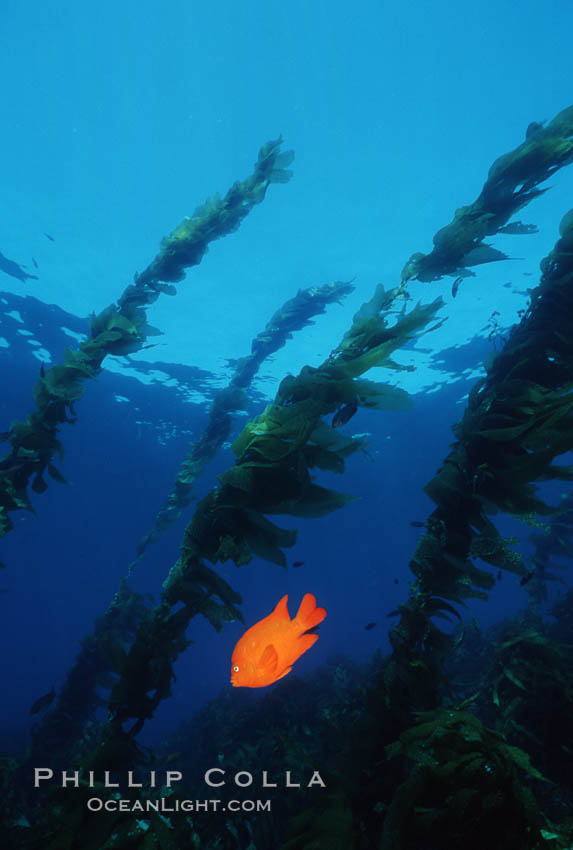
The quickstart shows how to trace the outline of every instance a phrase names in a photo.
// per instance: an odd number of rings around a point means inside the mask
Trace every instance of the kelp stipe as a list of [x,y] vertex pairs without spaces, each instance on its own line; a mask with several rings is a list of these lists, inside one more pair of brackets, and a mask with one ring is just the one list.
[[487,514],[500,510],[526,520],[537,514],[557,513],[560,508],[547,505],[536,493],[534,481],[552,479],[573,480],[573,469],[552,464],[555,458],[573,448],[573,270],[571,247],[573,236],[573,217],[570,213],[561,220],[561,237],[551,254],[541,264],[543,272],[540,285],[534,290],[528,311],[490,367],[488,375],[473,388],[463,420],[454,429],[457,440],[434,479],[424,488],[437,506],[427,522],[427,530],[419,542],[410,565],[416,578],[410,600],[400,608],[402,618],[390,635],[397,655],[402,651],[432,655],[444,640],[432,622],[433,615],[449,610],[446,606],[474,595],[485,599],[495,576],[472,563],[476,557],[497,568],[525,576],[527,571],[521,558],[499,534]]
[[355,289],[350,282],[335,282],[299,290],[296,296],[290,299],[275,313],[262,332],[253,339],[251,346],[251,354],[242,358],[236,363],[233,375],[227,387],[217,392],[210,409],[208,422],[202,435],[192,444],[176,478],[176,482],[163,507],[157,515],[153,529],[140,542],[137,549],[137,558],[130,566],[130,573],[150,543],[156,542],[164,531],[180,516],[183,509],[191,503],[194,484],[206,466],[215,456],[230,434],[232,422],[231,413],[245,407],[246,400],[242,392],[248,387],[264,361],[272,354],[285,345],[295,332],[311,324],[314,316],[324,312],[330,303],[338,302]]
[[533,133],[528,129],[525,140],[514,150],[499,157],[490,168],[488,177],[478,198],[472,204],[456,209],[453,221],[435,233],[433,250],[428,254],[414,253],[405,265],[402,274],[402,280],[436,281],[447,275],[463,277],[475,276],[470,267],[509,258],[504,253],[485,243],[484,239],[497,233],[520,235],[537,232],[537,226],[524,224],[519,221],[508,223],[515,213],[548,189],[536,188],[560,168],[573,162],[573,105],[561,111],[545,128],[540,126]]
[[186,269],[198,264],[212,241],[235,231],[253,207],[262,201],[270,184],[287,182],[291,174],[285,167],[291,163],[294,156],[292,152],[280,152],[281,138],[266,143],[261,149],[252,175],[243,181],[237,181],[222,199],[216,195],[196,209],[192,217],[186,217],[173,232],[162,240],[160,252],[142,273],[135,276],[135,283],[128,286],[118,300],[99,314],[92,316],[90,338],[80,344],[78,350],[66,349],[64,363],[53,366],[38,381],[34,389],[35,409],[24,422],[13,422],[5,438],[11,445],[11,453],[0,462],[0,537],[13,528],[9,513],[18,510],[32,510],[27,489],[32,478],[32,491],[42,493],[47,489],[46,470],[53,479],[66,483],[53,461],[56,455],[63,456],[63,446],[57,435],[62,424],[76,422],[75,404],[83,393],[85,381],[98,375],[107,356],[129,354],[142,349],[148,337],[161,333],[148,325],[146,319],[146,308],[162,294],[175,295],[177,290],[169,281],[182,281]]

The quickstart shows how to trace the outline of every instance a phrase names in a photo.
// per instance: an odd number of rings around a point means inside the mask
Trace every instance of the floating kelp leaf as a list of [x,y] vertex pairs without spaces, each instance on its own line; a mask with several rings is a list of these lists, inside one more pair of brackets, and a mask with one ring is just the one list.
[[100,361],[104,359],[106,351],[111,344],[122,339],[122,334],[119,330],[111,331],[105,330],[85,343],[83,350],[92,362],[96,361]]
[[225,605],[220,604],[211,599],[207,599],[202,603],[200,613],[207,619],[217,632],[221,632],[226,623],[238,621],[244,622],[240,611],[233,606]]
[[424,610],[431,616],[436,616],[443,612],[447,612],[454,615],[461,623],[462,619],[460,613],[451,605],[445,600],[438,597],[432,597],[424,602]]
[[344,459],[334,452],[322,448],[318,446],[307,446],[304,450],[305,458],[309,468],[318,468],[331,471],[340,474],[344,472],[345,464]]
[[229,606],[233,606],[241,603],[242,599],[240,594],[235,591],[219,574],[202,563],[199,563],[195,568],[193,575],[195,579],[203,585],[209,592],[217,595],[222,602]]
[[137,332],[143,334],[147,337],[154,336],[163,336],[164,332],[157,328],[148,324],[149,323],[145,322],[139,326]]
[[367,444],[370,434],[365,434],[348,436],[339,430],[335,430],[328,426],[324,421],[320,421],[316,427],[312,432],[307,447],[312,449],[312,444],[316,444],[316,446],[329,452],[345,458],[356,451],[361,449]]
[[412,398],[408,392],[398,387],[391,386],[387,384],[381,384],[370,381],[361,380],[356,382],[358,391],[360,395],[360,406],[370,409],[383,410],[408,410],[414,408],[414,403]]
[[108,353],[115,356],[123,356],[135,353],[140,351],[142,347],[141,340],[137,339],[131,341],[120,338],[115,342],[111,342],[107,346]]
[[276,183],[285,183],[289,182],[291,178],[293,173],[291,170],[274,168],[271,171],[268,178],[271,182]]
[[231,448],[240,462],[260,463],[261,458],[266,458],[269,462],[276,463],[286,459],[305,443],[314,426],[320,407],[317,403],[312,402],[284,408],[273,405],[268,406],[263,414],[247,425],[232,444]]
[[391,358],[386,358],[383,364],[384,368],[397,371],[401,371],[412,372],[416,371],[416,367],[411,364],[401,364],[395,361]]
[[499,228],[498,232],[513,235],[520,235],[531,234],[539,232],[539,228],[534,224],[525,224],[520,221],[514,221],[516,222],[511,222]]
[[253,552],[262,558],[280,566],[286,567],[286,558],[281,548],[289,548],[295,545],[297,537],[297,530],[289,530],[280,528],[255,511],[246,510],[241,512],[244,518],[243,534]]
[[138,334],[138,328],[136,324],[125,316],[119,313],[111,312],[106,323],[106,330],[111,331],[118,330],[125,334],[134,336]]
[[503,260],[508,260],[509,258],[505,253],[486,244],[483,244],[473,248],[462,256],[462,263],[465,265],[475,265]]
[[320,517],[339,509],[349,502],[354,501],[354,497],[313,484],[309,484],[303,489],[300,500],[296,502],[285,500],[277,507],[277,513],[285,512],[295,516],[310,518]]
[[275,156],[274,163],[274,168],[286,168],[292,164],[294,160],[295,156],[295,152],[291,150],[279,153]]

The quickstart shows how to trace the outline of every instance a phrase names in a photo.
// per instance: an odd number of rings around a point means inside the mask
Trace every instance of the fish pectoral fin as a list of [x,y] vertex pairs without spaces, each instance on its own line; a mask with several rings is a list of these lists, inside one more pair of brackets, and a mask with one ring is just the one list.
[[271,672],[276,669],[278,662],[278,655],[275,648],[271,643],[265,647],[258,664],[258,668],[263,668]]
[[275,682],[287,675],[292,670],[292,666],[290,666],[284,670],[275,680]]

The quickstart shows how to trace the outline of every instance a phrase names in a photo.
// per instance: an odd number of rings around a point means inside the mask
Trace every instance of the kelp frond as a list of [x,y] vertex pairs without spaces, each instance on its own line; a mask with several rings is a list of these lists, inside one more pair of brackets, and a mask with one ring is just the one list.
[[228,438],[231,430],[233,412],[245,407],[246,401],[242,391],[248,387],[264,361],[272,354],[284,346],[293,333],[311,324],[313,317],[324,312],[330,303],[338,302],[353,290],[353,286],[348,282],[335,281],[325,285],[312,287],[299,291],[295,297],[290,299],[275,313],[262,332],[257,335],[251,344],[251,354],[238,360],[228,386],[217,393],[212,403],[207,424],[199,440],[193,443],[182,465],[173,488],[157,517],[153,529],[139,542],[136,560],[130,565],[130,573],[150,542],[156,542],[162,533],[180,516],[183,509],[191,503],[194,483]]
[[32,478],[32,489],[38,494],[48,487],[44,477],[46,469],[55,480],[64,480],[52,462],[56,454],[63,455],[63,448],[57,436],[61,424],[76,422],[74,403],[83,395],[85,381],[99,375],[106,356],[130,354],[142,348],[148,337],[160,333],[146,323],[146,308],[162,294],[176,295],[175,287],[162,281],[178,281],[184,278],[184,270],[200,262],[210,242],[236,230],[250,210],[264,199],[268,186],[274,182],[287,182],[291,173],[284,168],[293,160],[293,152],[281,153],[280,139],[266,143],[261,149],[253,174],[245,180],[236,182],[222,199],[214,197],[196,210],[192,218],[184,220],[174,232],[163,240],[160,252],[143,273],[135,276],[135,283],[128,286],[116,303],[91,318],[91,335],[74,351],[68,348],[64,354],[64,362],[47,370],[34,389],[35,409],[24,422],[13,422],[6,437],[11,446],[11,453],[0,462],[0,537],[14,527],[8,513],[17,510],[31,510],[27,489]]
[[509,258],[505,254],[484,242],[485,238],[500,232],[517,235],[537,232],[535,225],[526,225],[519,221],[508,224],[511,217],[519,210],[548,189],[536,188],[560,168],[573,162],[573,106],[563,110],[545,127],[539,126],[534,133],[529,133],[524,141],[513,151],[498,158],[491,167],[486,181],[478,198],[470,205],[461,207],[456,211],[452,222],[437,232],[434,237],[434,249],[428,254],[417,252],[410,257],[402,272],[402,281],[417,279],[424,282],[439,280],[445,275],[465,277],[474,275],[471,266]]

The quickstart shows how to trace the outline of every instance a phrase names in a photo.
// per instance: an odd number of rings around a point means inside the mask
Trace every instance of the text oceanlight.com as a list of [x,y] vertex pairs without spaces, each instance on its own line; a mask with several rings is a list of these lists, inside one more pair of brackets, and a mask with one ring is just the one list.
[[163,797],[157,800],[102,799],[98,797],[87,799],[86,808],[92,812],[152,812],[165,813],[188,812],[215,812],[220,811],[241,812],[254,812],[271,811],[271,800],[232,800],[224,801],[216,799],[206,800],[180,800],[169,797]]

